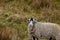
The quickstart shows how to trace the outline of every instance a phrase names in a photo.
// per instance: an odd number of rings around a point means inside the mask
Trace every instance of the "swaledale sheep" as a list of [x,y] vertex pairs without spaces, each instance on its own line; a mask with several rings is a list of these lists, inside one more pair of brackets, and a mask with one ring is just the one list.
[[30,36],[31,38],[32,36],[32,40],[36,40],[37,39],[38,40],[38,38],[45,38],[49,40],[52,40],[54,37],[56,40],[60,40],[60,28],[58,24],[50,23],[43,22],[39,22],[35,20],[32,18],[31,18],[27,21],[29,22],[28,27],[28,32]]

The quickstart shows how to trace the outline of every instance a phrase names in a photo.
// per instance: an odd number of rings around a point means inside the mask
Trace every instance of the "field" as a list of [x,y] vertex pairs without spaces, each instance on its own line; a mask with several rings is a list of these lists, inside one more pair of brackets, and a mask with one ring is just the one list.
[[[16,40],[28,40],[28,34],[27,30],[28,26],[28,21],[27,23],[28,18],[32,17],[36,19],[38,21],[45,22],[49,22],[56,23],[60,25],[60,0],[53,0],[49,1],[45,0],[43,4],[40,3],[41,0],[0,0],[0,40],[13,40],[11,39]],[[47,6],[45,5],[44,7],[45,2],[47,5]],[[15,35],[16,37],[15,38],[17,39],[14,39],[14,37]],[[39,39],[42,40],[47,40],[45,39]],[[50,7],[47,7],[48,5]],[[46,3],[46,1],[47,1],[47,2]]]

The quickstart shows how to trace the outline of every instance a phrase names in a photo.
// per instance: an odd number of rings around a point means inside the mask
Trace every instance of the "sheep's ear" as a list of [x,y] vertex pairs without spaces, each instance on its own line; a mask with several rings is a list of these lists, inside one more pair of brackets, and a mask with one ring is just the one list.
[[33,21],[36,21],[36,19],[33,19]]
[[32,20],[35,22],[35,19]]
[[30,20],[30,19],[28,19],[27,21],[29,24]]

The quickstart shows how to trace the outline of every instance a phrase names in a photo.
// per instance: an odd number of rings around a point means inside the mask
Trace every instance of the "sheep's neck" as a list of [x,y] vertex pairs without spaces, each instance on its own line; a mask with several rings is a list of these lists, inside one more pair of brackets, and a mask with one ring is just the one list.
[[33,26],[31,30],[31,33],[34,33],[35,29],[34,31],[35,25],[35,23],[33,23]]
[[37,21],[34,23],[39,24],[41,23]]

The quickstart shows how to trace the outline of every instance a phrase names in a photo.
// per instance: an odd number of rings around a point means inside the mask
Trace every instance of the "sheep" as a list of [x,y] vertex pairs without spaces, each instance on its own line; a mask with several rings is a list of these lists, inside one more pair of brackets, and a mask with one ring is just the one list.
[[29,35],[32,39],[33,40],[37,39],[38,40],[38,38],[43,38],[44,39],[45,38],[49,40],[52,40],[54,37],[56,40],[60,40],[60,28],[58,24],[46,22],[39,22],[32,18],[31,18],[27,21],[29,22],[28,27],[28,33]]

